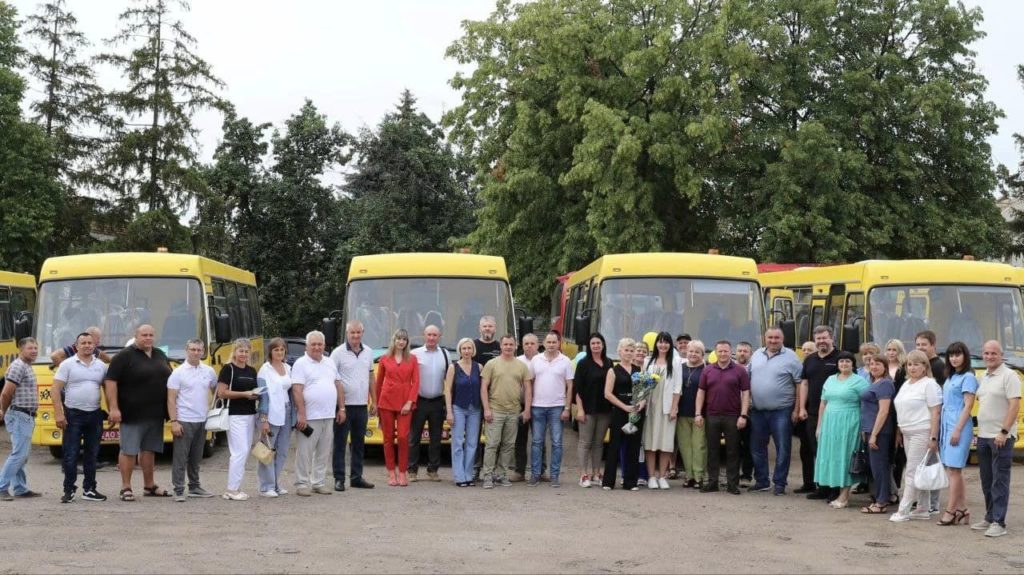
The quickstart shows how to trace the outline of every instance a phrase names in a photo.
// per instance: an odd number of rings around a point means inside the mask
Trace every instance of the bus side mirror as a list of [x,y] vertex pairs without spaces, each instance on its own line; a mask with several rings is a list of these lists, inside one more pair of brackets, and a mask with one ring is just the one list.
[[14,329],[15,337],[15,341],[18,342],[22,339],[31,336],[31,332],[33,321],[33,314],[29,311],[23,311],[16,314]]
[[843,325],[843,336],[841,350],[856,354],[859,352],[860,342],[860,332],[859,327],[855,321],[854,325]]
[[226,344],[232,342],[232,331],[230,323],[230,317],[228,314],[221,312],[215,310],[213,317],[215,342],[219,344]]
[[339,318],[328,317],[322,319],[321,326],[321,331],[323,332],[325,341],[325,347],[330,348],[336,348],[338,336],[338,326],[340,322]]
[[589,312],[584,312],[582,315],[578,316],[574,319],[574,339],[576,343],[588,341],[590,335],[589,330],[590,329],[591,317]]
[[520,341],[524,335],[529,334],[534,332],[534,318],[525,316],[517,318],[517,328]]
[[783,332],[784,346],[791,349],[797,349],[795,329],[795,320],[787,320],[783,319],[778,321],[777,326]]

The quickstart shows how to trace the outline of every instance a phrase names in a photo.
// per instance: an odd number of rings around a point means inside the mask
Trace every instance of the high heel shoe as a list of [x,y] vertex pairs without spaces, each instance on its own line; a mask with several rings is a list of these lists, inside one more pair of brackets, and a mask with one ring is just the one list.
[[409,484],[407,476],[407,473],[403,471],[404,472],[399,472],[398,477],[398,486],[408,486]]
[[949,510],[945,510],[942,517],[935,525],[942,526],[948,526],[952,525],[957,524],[960,516],[959,511],[955,510],[951,511]]
[[971,516],[969,509],[964,509],[955,511],[957,517],[956,524],[965,525],[969,525]]
[[388,472],[388,486],[398,486],[398,481],[396,477],[396,473],[393,469]]

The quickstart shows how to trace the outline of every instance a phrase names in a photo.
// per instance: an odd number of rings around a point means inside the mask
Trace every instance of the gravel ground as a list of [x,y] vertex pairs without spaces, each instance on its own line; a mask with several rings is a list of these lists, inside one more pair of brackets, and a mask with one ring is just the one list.
[[[0,573],[192,573],[350,572],[483,573],[705,572],[720,573],[1021,573],[1024,569],[1023,468],[1015,464],[1007,536],[991,540],[965,527],[939,527],[930,522],[891,523],[883,516],[864,516],[858,512],[865,496],[855,496],[849,509],[837,510],[793,494],[776,498],[769,493],[701,494],[673,482],[671,491],[610,492],[576,487],[575,433],[567,432],[562,489],[522,484],[490,490],[454,488],[449,467],[441,468],[442,483],[419,482],[403,488],[385,486],[383,460],[377,453],[367,461],[366,475],[378,488],[300,498],[292,494],[279,498],[232,502],[218,498],[175,503],[170,499],[142,498],[133,504],[116,501],[119,482],[115,466],[99,470],[99,489],[112,498],[106,503],[75,502],[64,506],[59,501],[62,471],[46,449],[34,448],[27,470],[31,488],[44,492],[44,498],[0,503]],[[224,446],[202,464],[203,485],[220,494],[226,483],[228,451]],[[969,502],[976,521],[983,517],[983,504],[976,466],[967,470]],[[170,457],[158,458],[157,483],[170,488]],[[255,465],[251,459],[243,489],[256,494]],[[0,431],[0,458],[5,458],[11,446],[5,430]],[[794,455],[790,484],[799,485],[799,457]],[[136,472],[136,494],[141,494],[141,472]]]

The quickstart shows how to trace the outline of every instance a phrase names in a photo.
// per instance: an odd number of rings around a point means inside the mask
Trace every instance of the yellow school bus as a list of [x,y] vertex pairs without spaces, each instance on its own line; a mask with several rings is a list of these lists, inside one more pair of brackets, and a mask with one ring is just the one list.
[[[1024,272],[1006,264],[963,260],[913,260],[891,261],[871,260],[851,264],[803,268],[760,275],[769,311],[769,322],[782,328],[787,346],[799,348],[801,342],[812,340],[813,327],[826,324],[834,329],[836,347],[856,354],[861,342],[872,341],[883,348],[890,339],[900,339],[908,351],[914,349],[916,333],[927,329],[935,332],[937,350],[940,354],[954,341],[963,341],[972,353],[973,366],[979,379],[984,370],[980,352],[986,340],[997,340],[1002,344],[1006,363],[1019,372],[1024,371],[1024,307],[1021,288],[1024,283]],[[1017,426],[1024,433],[1024,416]]]
[[571,358],[585,348],[589,334],[600,331],[607,343],[609,357],[617,359],[617,342],[624,337],[638,339],[648,332],[667,332],[675,337],[685,333],[703,341],[711,351],[715,341],[727,340],[735,344],[745,340],[757,348],[760,344],[765,321],[756,265],[752,259],[712,254],[680,253],[634,253],[605,255],[570,275],[565,285],[566,295],[564,325],[563,352]]
[[[90,326],[98,326],[103,333],[101,349],[112,355],[124,348],[133,337],[135,328],[142,324],[153,325],[156,334],[155,345],[164,351],[175,365],[184,361],[186,340],[198,337],[208,343],[204,361],[216,369],[230,360],[230,341],[244,336],[252,341],[252,365],[260,366],[264,350],[261,319],[255,277],[252,273],[206,258],[194,255],[159,252],[154,253],[114,253],[79,255],[49,258],[43,263],[33,330],[40,347],[38,360],[34,368],[39,384],[40,406],[33,438],[33,444],[49,446],[55,457],[61,454],[62,436],[53,419],[51,388],[54,371],[50,358],[50,353],[73,343],[77,335]],[[102,443],[117,443],[120,429],[110,425],[103,432]],[[171,443],[170,425],[165,425],[164,442]]]
[[31,326],[31,314],[34,307],[36,296],[36,285],[35,278],[29,274],[0,271],[0,377],[5,373],[9,365],[18,356],[17,341],[21,338],[29,335]]
[[[459,253],[403,253],[357,256],[350,263],[344,307],[324,324],[328,347],[344,342],[344,327],[348,320],[358,320],[364,325],[363,344],[374,349],[375,361],[385,353],[395,330],[402,327],[409,332],[411,347],[423,346],[423,331],[427,325],[437,325],[442,333],[441,343],[453,363],[458,357],[455,346],[462,337],[477,338],[479,334],[479,319],[488,314],[496,319],[496,337],[517,331],[513,300],[504,259],[500,257]],[[383,443],[383,437],[376,418],[369,418],[366,442],[375,446]],[[442,438],[448,441],[449,431],[446,423]],[[424,442],[428,439],[424,428]]]

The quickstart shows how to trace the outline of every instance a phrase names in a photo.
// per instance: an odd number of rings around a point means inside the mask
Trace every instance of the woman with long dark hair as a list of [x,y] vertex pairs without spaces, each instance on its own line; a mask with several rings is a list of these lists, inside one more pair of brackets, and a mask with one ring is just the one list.
[[649,489],[669,489],[667,477],[674,456],[675,424],[682,384],[681,376],[682,370],[681,360],[675,352],[672,336],[666,332],[659,332],[655,340],[655,348],[645,367],[647,373],[657,376],[658,380],[647,401],[643,441],[645,453],[645,459],[649,477],[647,485]]
[[576,417],[579,427],[578,455],[581,474],[579,481],[581,487],[590,487],[592,483],[600,483],[602,479],[601,457],[604,438],[609,426],[612,408],[605,396],[605,385],[612,363],[607,354],[605,337],[596,331],[588,337],[588,354],[579,361],[575,369],[574,382]]
[[970,513],[967,509],[964,480],[962,471],[968,460],[973,432],[973,425],[971,413],[979,384],[972,371],[970,352],[965,343],[957,341],[949,345],[946,352],[946,362],[947,378],[943,387],[943,400],[940,424],[940,459],[945,467],[949,480],[949,500],[945,511],[938,524],[944,526],[956,524],[970,524]]

